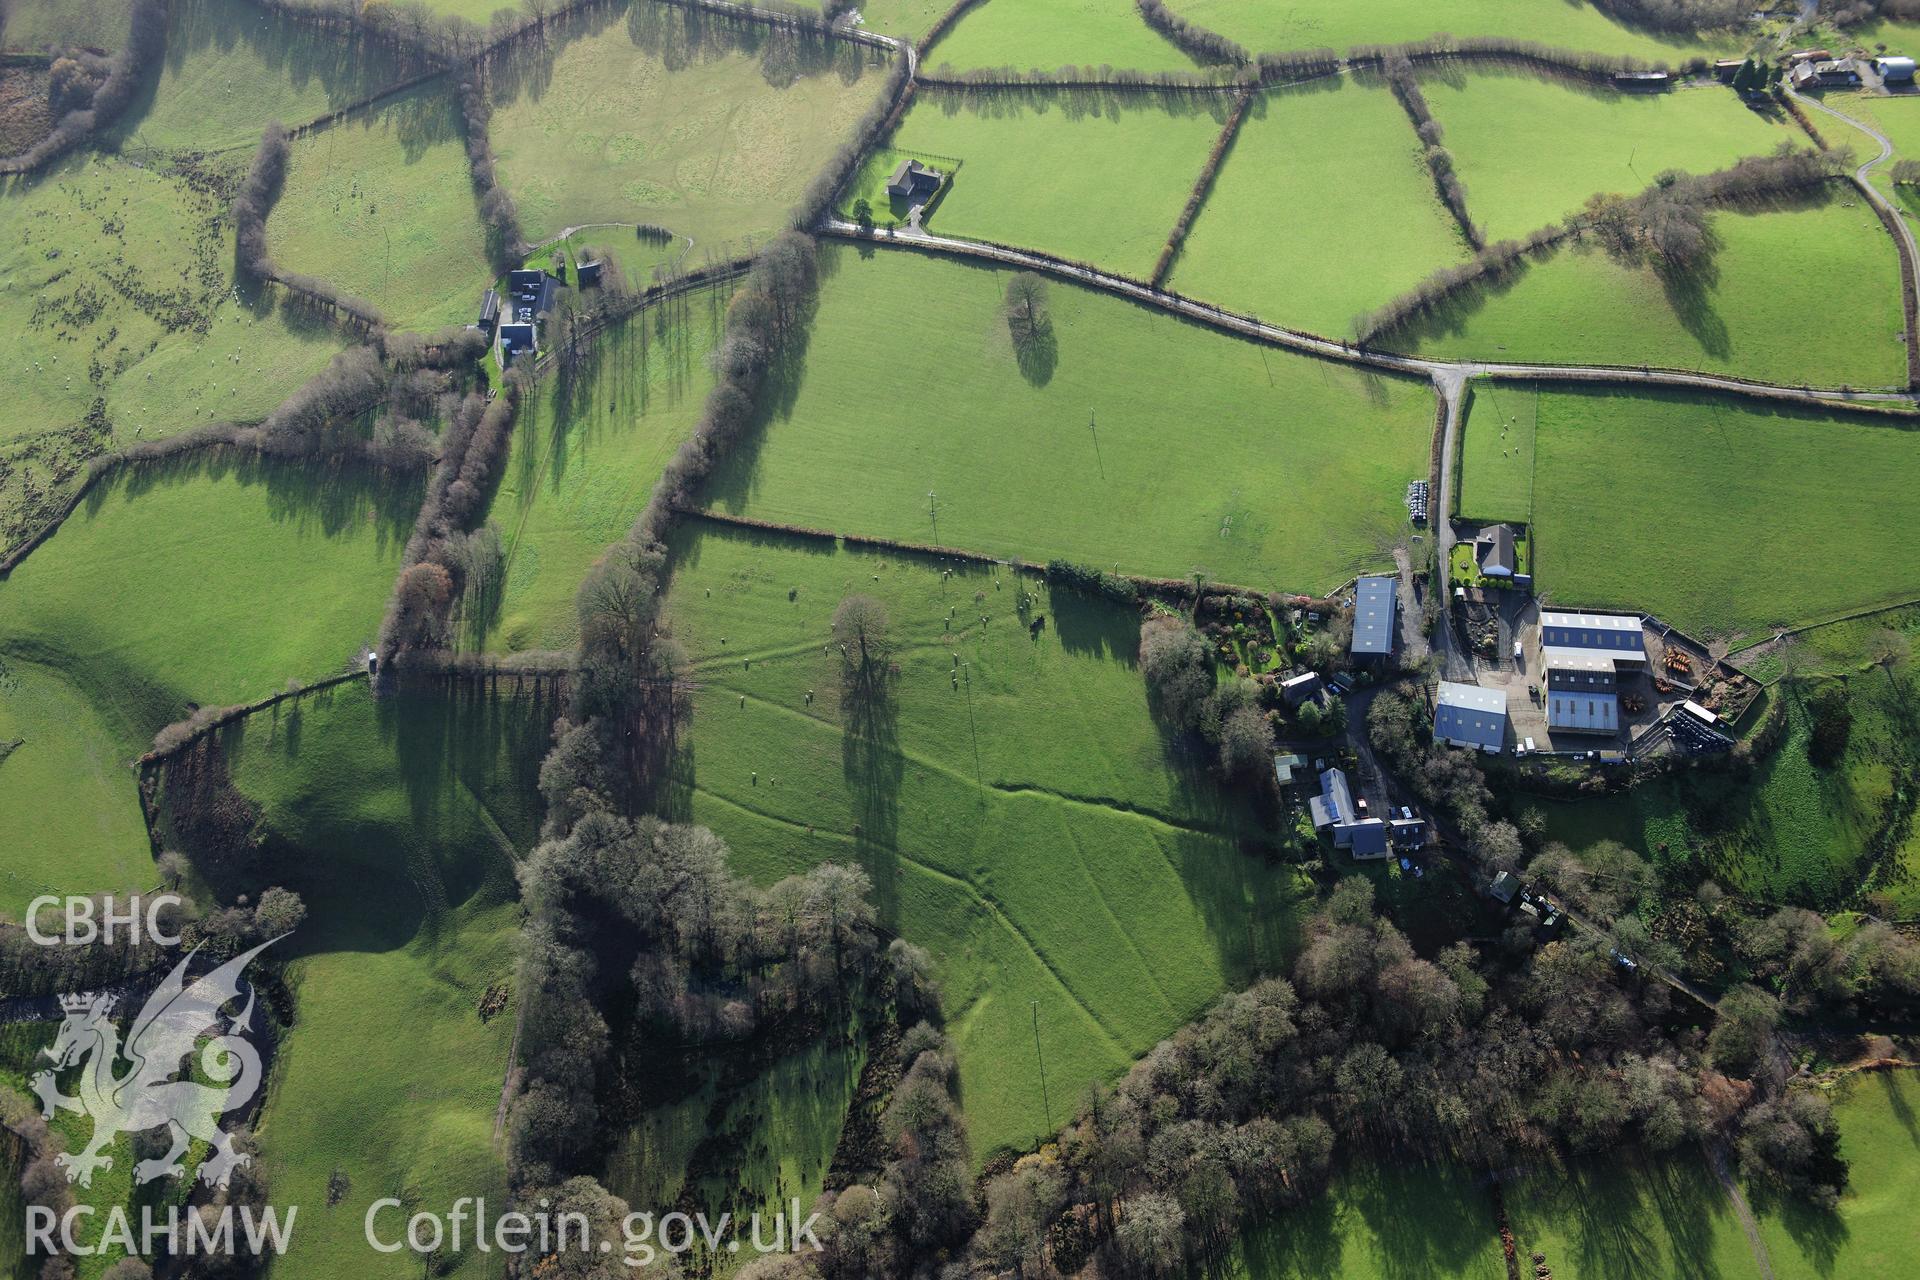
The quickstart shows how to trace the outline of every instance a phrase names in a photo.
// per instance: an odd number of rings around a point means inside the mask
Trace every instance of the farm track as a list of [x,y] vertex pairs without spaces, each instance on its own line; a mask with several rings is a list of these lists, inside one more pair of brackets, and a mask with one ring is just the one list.
[[[1896,230],[1896,243],[1902,258],[1904,283],[1909,293],[1905,312],[1910,318],[1920,311],[1920,248],[1907,221],[1870,181],[1869,173],[1892,157],[1894,147],[1890,140],[1873,127],[1817,99],[1803,96],[1789,88],[1789,96],[1798,103],[1809,106],[1850,126],[1871,138],[1880,147],[1880,155],[1856,167],[1853,176],[1854,184],[1881,215],[1884,222]],[[1909,347],[1920,341],[1920,335],[1908,334]]]

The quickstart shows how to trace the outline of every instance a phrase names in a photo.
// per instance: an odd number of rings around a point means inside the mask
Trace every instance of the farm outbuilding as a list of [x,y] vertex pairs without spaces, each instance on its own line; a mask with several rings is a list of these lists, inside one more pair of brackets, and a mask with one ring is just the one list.
[[895,170],[886,187],[889,197],[906,199],[927,198],[937,191],[944,177],[942,172],[915,160],[906,159]]
[[1540,615],[1540,644],[1544,650],[1567,651],[1567,655],[1585,653],[1609,659],[1615,667],[1637,668],[1645,665],[1646,658],[1642,619],[1637,615],[1594,614],[1546,611]]
[[1442,680],[1438,685],[1434,722],[1434,737],[1437,742],[1496,753],[1504,747],[1508,721],[1506,691]]
[[1892,55],[1879,58],[1875,63],[1875,69],[1885,82],[1911,84],[1916,75],[1916,60],[1910,57]]
[[1388,576],[1360,577],[1356,582],[1353,633],[1350,650],[1353,655],[1360,657],[1382,657],[1392,653],[1396,617],[1397,579]]

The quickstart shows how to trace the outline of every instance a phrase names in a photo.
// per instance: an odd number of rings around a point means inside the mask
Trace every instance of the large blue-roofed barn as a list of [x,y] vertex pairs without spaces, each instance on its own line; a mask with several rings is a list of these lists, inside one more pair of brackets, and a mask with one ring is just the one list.
[[1482,688],[1477,685],[1443,681],[1438,685],[1434,723],[1434,735],[1437,742],[1496,753],[1504,747],[1508,723],[1506,694],[1504,690]]
[[1392,653],[1396,622],[1397,579],[1390,576],[1360,577],[1356,582],[1353,631],[1350,649],[1354,657],[1370,659],[1384,658]]

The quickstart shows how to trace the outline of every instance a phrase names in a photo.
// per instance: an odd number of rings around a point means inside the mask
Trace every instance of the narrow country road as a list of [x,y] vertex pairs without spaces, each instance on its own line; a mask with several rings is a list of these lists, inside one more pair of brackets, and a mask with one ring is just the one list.
[[874,245],[923,250],[995,261],[1081,283],[1238,334],[1333,360],[1438,380],[1486,376],[1554,381],[1664,386],[1738,394],[1749,397],[1830,406],[1835,404],[1915,406],[1917,396],[1912,391],[1849,391],[1774,384],[1726,376],[1646,366],[1569,365],[1439,360],[1388,353],[1278,326],[1154,288],[1145,283],[1031,251],[902,229],[890,234],[864,231],[852,223],[830,217],[819,225],[819,232]]

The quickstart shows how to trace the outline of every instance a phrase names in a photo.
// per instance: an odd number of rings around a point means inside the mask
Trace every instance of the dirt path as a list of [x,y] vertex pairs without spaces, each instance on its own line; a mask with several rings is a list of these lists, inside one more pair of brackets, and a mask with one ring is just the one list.
[[1761,1280],[1776,1280],[1769,1253],[1749,1204],[1730,1171],[1724,1144],[1716,1143],[1709,1148],[1708,1156],[1716,1177],[1726,1192],[1748,1241]]

